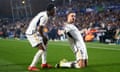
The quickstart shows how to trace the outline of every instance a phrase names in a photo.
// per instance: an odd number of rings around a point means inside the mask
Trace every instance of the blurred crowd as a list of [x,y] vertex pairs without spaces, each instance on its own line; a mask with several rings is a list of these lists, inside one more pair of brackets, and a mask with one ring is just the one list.
[[25,39],[25,32],[28,25],[29,20],[28,22],[28,20],[24,21],[25,20],[17,21],[14,23],[9,23],[8,20],[4,19],[5,20],[1,20],[0,25],[0,37],[5,38],[10,38],[21,39]]
[[[114,0],[116,1],[110,0],[104,0],[106,1],[100,0],[70,0],[73,2],[67,2],[65,5],[57,6],[57,13],[56,17],[51,19],[48,23],[48,24],[45,29],[45,34],[47,34],[49,39],[52,40],[64,40],[66,39],[66,35],[65,34],[61,35],[59,35],[60,30],[62,30],[64,26],[64,23],[66,19],[66,13],[70,10],[72,10],[76,12],[77,16],[76,25],[80,31],[83,37],[86,42],[96,41],[97,40],[102,43],[115,43],[120,44],[120,4],[119,0]],[[25,31],[31,19],[26,19],[28,20],[21,20],[17,21],[14,23],[12,23],[0,21],[0,36],[4,38],[12,38],[21,39],[25,39]]]

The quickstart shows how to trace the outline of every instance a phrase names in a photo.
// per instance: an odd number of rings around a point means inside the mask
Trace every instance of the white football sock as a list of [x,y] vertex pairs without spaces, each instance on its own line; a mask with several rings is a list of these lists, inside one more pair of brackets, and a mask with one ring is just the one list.
[[30,66],[31,66],[31,67],[36,65],[36,64],[40,58],[43,52],[43,50],[39,50],[35,55],[32,62]]
[[71,67],[75,68],[79,68],[81,67],[77,64],[79,63],[71,62],[64,62],[66,63],[62,63],[61,62],[60,67],[66,67],[71,68]]
[[43,51],[42,56],[42,64],[46,64],[46,51]]
[[64,62],[66,63],[62,63],[61,62],[60,67],[66,67],[70,68],[72,63],[73,62]]
[[76,68],[80,68],[80,67],[77,62],[76,64],[74,64],[75,69]]
[[43,51],[42,56],[42,64],[46,64],[47,60],[46,62],[46,54],[47,56],[46,51],[46,46],[43,44],[42,44],[45,50]]

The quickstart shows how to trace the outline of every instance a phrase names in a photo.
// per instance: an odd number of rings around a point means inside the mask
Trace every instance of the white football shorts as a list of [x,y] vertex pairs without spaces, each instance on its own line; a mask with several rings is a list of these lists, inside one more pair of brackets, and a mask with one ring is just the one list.
[[43,43],[43,40],[39,33],[35,33],[30,35],[28,34],[26,34],[26,36],[28,40],[32,46],[32,47],[36,47],[38,44]]

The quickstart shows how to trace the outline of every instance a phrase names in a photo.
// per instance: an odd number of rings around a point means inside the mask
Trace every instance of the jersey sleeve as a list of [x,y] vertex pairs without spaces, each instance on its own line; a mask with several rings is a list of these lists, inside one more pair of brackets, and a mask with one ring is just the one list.
[[46,19],[44,16],[41,16],[39,20],[39,24],[38,22],[39,26],[45,26],[47,20]]
[[69,31],[73,30],[73,27],[72,27],[68,25],[66,25],[65,28],[64,28],[66,33],[71,32]]

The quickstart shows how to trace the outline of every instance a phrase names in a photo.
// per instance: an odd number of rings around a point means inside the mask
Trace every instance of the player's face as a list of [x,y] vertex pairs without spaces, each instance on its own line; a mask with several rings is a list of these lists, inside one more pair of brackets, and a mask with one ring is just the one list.
[[55,16],[56,12],[56,7],[50,11],[50,15],[53,16]]
[[74,13],[70,13],[67,18],[68,18],[68,21],[72,23],[75,22],[76,18],[76,14]]

